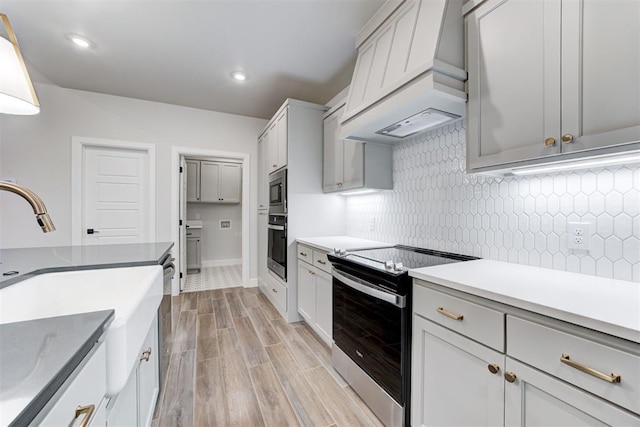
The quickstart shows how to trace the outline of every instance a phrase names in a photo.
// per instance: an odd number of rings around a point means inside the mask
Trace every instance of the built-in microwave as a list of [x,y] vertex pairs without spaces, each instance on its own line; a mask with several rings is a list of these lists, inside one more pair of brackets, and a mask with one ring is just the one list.
[[283,169],[278,171],[274,172],[269,175],[269,214],[287,214],[287,169]]

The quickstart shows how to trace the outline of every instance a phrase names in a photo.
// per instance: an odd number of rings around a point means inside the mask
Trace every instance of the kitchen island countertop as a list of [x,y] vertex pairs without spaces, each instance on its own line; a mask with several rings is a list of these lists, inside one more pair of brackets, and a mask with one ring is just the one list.
[[322,237],[316,237],[296,238],[297,242],[303,244],[328,252],[332,252],[336,248],[345,250],[364,249],[394,246],[394,244],[364,239],[357,238],[349,236],[324,236]]
[[94,312],[19,322],[0,325],[0,425],[27,425],[37,415],[96,344],[114,318],[114,309]]
[[[79,246],[69,246],[26,248],[0,249],[0,288],[10,285],[38,274],[76,270],[153,265],[157,264],[170,252],[173,242]],[[4,275],[14,271],[18,274]]]
[[640,344],[640,283],[605,278],[582,274],[484,259],[409,270],[409,276],[439,285],[561,320]]

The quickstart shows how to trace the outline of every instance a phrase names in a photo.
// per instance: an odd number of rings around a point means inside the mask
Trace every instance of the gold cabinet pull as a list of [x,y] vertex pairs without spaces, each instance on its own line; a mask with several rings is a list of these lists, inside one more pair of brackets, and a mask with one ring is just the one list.
[[305,256],[309,256],[305,253],[302,252],[298,253],[302,256],[307,257]]
[[79,419],[77,418],[84,414],[84,418],[78,427],[86,427],[88,424],[95,410],[95,404],[90,404],[92,405],[80,406],[80,405],[76,408],[74,420]]
[[441,314],[454,320],[461,321],[465,318],[464,317],[463,314],[454,314],[447,311],[442,307],[437,307],[437,312]]
[[311,270],[308,270],[308,273],[311,275],[315,275],[315,272]]
[[279,292],[274,288],[272,288],[272,291],[275,293]]
[[326,265],[326,262],[322,260],[317,260],[317,261],[319,264]]
[[277,164],[273,164],[272,166],[273,168],[277,168]]
[[556,142],[554,138],[550,137],[548,139],[547,137],[544,141],[545,146],[550,147],[554,145],[555,145]]
[[561,139],[563,143],[572,143],[574,140],[574,136],[571,134],[567,133],[567,134],[562,135]]
[[488,369],[492,374],[496,374],[498,373],[500,369],[499,365],[495,364],[490,364],[488,365]]
[[517,377],[515,373],[508,371],[510,372],[505,372],[504,377],[507,382],[512,383],[516,380]]
[[147,361],[147,363],[150,359],[150,356],[152,351],[151,347],[149,347],[145,350],[144,350],[140,359],[140,361]]
[[611,373],[611,376],[598,371],[585,365],[570,359],[569,355],[563,353],[560,359],[561,362],[581,371],[598,378],[611,383],[621,383],[621,377],[619,374]]

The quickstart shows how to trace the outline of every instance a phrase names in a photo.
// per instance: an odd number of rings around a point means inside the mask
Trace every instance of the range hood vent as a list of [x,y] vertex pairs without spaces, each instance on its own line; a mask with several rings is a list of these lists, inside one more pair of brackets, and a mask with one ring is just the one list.
[[467,76],[464,66],[464,31],[462,9],[462,0],[388,0],[360,32],[357,39],[358,56],[349,92],[346,110],[342,120],[342,138],[381,143],[394,143],[415,134],[442,126],[465,116],[467,95],[464,87]]

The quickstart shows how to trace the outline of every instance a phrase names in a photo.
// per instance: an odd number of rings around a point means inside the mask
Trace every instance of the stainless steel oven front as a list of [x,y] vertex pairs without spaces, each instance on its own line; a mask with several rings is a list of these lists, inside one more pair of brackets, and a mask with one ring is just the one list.
[[284,281],[287,279],[287,215],[275,215],[270,213],[268,224],[268,245],[267,264],[269,269]]
[[269,214],[280,214],[285,215],[287,212],[287,172],[286,168],[278,171],[274,172],[269,175]]

